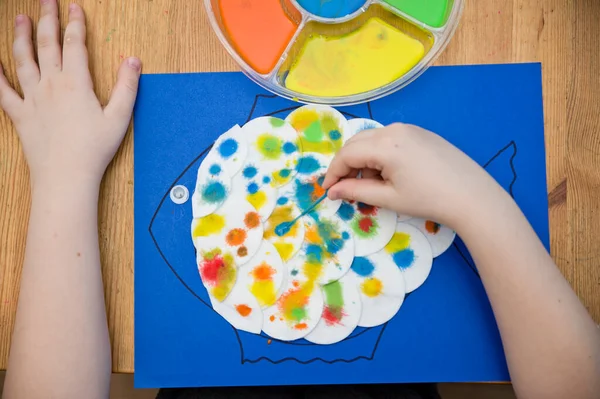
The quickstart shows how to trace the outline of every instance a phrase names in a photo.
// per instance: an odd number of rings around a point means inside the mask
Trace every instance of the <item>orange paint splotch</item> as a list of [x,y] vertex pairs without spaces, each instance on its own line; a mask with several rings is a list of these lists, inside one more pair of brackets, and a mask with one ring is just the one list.
[[235,306],[236,310],[242,317],[246,317],[250,315],[252,312],[252,308],[244,304],[240,304]]
[[245,225],[250,229],[252,229],[259,226],[260,222],[260,218],[257,212],[248,212],[245,216],[244,221]]
[[260,264],[260,265],[253,269],[252,274],[255,279],[260,281],[271,280],[276,271],[275,269],[265,262],[264,262]]
[[244,246],[240,246],[237,251],[237,255],[240,257],[244,257],[248,255],[248,251],[246,247]]
[[425,222],[425,228],[428,233],[433,234],[437,234],[439,231],[441,226],[437,223],[429,220]]
[[275,316],[273,315],[272,314],[269,318],[269,319],[271,322],[275,321]]
[[267,342],[268,346],[269,345],[273,342],[272,341],[270,338]]
[[308,326],[306,323],[299,323],[294,326],[295,329],[299,330],[303,330],[309,327]]
[[231,246],[237,246],[241,245],[245,242],[247,235],[246,231],[244,229],[238,228],[234,228],[227,233],[226,238],[226,242]]
[[292,283],[294,287],[299,287],[299,282],[297,281],[293,281],[293,283]]

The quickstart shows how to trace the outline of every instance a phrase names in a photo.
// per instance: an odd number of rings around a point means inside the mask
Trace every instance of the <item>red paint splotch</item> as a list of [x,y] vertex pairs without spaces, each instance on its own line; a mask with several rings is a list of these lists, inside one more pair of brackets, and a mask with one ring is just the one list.
[[363,217],[363,218],[359,220],[358,225],[361,231],[366,232],[364,233],[369,233],[370,231],[373,226],[373,220],[369,217]]
[[216,254],[210,259],[205,259],[200,266],[200,271],[202,279],[207,285],[214,285],[218,284],[219,280],[219,276],[221,272],[225,267],[225,263],[223,258],[220,254]]
[[435,222],[429,220],[425,222],[425,227],[427,232],[431,234],[437,234],[439,231],[441,227],[441,225]]
[[244,304],[240,304],[235,306],[236,310],[242,317],[246,317],[250,315],[252,312],[252,308]]
[[332,326],[341,324],[341,320],[345,315],[342,308],[334,308],[326,306],[323,312],[322,317],[325,321],[328,326]]
[[378,211],[378,208],[374,206],[366,204],[359,202],[357,206],[358,211],[363,215],[373,216],[377,215]]

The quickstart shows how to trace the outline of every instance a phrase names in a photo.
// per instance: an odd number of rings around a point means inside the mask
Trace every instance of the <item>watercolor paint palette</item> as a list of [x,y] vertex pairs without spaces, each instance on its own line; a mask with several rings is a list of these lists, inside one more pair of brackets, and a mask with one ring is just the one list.
[[219,39],[247,76],[266,89],[283,97],[306,103],[349,105],[376,99],[391,93],[409,84],[431,65],[448,44],[459,22],[464,0],[208,0],[204,1],[212,25]]
[[357,327],[369,328],[383,325],[399,312],[405,296],[422,285],[431,271],[434,255],[439,256],[450,247],[456,235],[453,231],[434,222],[398,216],[395,212],[361,203],[328,200],[321,182],[335,153],[352,137],[367,129],[380,128],[379,122],[363,118],[347,119],[342,113],[328,106],[307,105],[293,110],[283,119],[271,116],[261,117],[249,121],[242,127],[236,125],[218,138],[199,166],[195,190],[189,205],[192,209],[191,235],[195,248],[199,274],[214,310],[236,329],[282,341],[304,340],[316,344],[334,344],[351,336]]

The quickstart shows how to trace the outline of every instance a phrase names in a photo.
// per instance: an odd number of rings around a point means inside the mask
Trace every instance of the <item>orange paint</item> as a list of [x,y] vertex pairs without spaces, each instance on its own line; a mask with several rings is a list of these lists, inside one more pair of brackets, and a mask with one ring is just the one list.
[[[219,0],[219,9],[224,27],[231,43],[240,55],[253,69],[262,74],[267,74],[273,69],[296,31],[297,26],[284,11],[280,0]],[[291,4],[287,4],[288,9],[291,9]]]
[[[269,345],[273,342],[272,341],[270,338],[267,342],[268,346]],[[273,317],[272,315],[271,317]]]
[[275,319],[275,316],[273,315],[271,315],[269,319],[272,323]]
[[245,230],[239,228],[235,228],[228,232],[226,236],[226,242],[231,246],[238,246],[243,244],[247,236],[247,234]]
[[237,255],[240,257],[244,257],[248,255],[248,251],[246,247],[244,246],[240,246],[237,251]]
[[293,327],[298,330],[303,330],[307,328],[308,327],[306,323],[299,323],[301,324],[297,324]]
[[269,265],[265,262],[263,262],[263,263],[256,267],[252,272],[254,278],[259,281],[267,281],[272,279],[272,277],[276,272],[276,270],[274,269]]
[[439,231],[441,226],[437,223],[429,220],[425,222],[425,227],[427,232],[431,234],[437,234]]
[[245,215],[244,224],[250,229],[252,229],[256,227],[260,224],[260,219],[258,213],[254,212],[250,212]]
[[250,307],[244,304],[240,304],[235,306],[236,310],[242,317],[246,317],[251,314],[252,310]]

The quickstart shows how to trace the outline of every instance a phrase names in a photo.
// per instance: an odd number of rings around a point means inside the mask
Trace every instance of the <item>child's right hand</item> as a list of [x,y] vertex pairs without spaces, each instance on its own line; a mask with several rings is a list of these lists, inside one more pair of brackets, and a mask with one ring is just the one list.
[[[419,217],[428,218],[455,228],[476,207],[494,200],[504,198],[504,190],[476,163],[465,154],[438,135],[415,126],[400,124],[395,124],[381,129],[369,130],[361,132],[349,140],[332,161],[323,184],[324,189],[329,188],[329,198],[353,200],[393,210],[399,213]],[[355,178],[361,170],[363,179]]]

